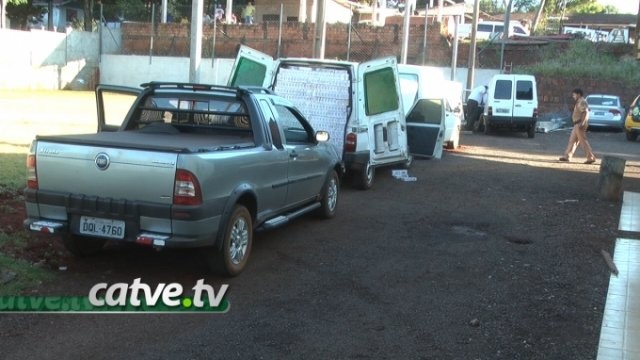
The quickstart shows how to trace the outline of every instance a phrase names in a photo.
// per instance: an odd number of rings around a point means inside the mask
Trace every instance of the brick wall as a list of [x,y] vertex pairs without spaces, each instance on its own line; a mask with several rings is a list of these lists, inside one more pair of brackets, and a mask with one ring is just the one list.
[[[541,114],[566,111],[573,102],[570,96],[571,90],[579,86],[587,93],[607,93],[621,96],[628,106],[639,90],[619,83],[584,79],[576,80],[537,76],[538,90]],[[278,22],[267,22],[252,26],[234,25],[222,25],[218,27],[215,42],[215,58],[234,58],[238,44],[244,44],[275,57],[277,52]],[[383,27],[354,26],[351,36],[351,52],[348,59],[355,61],[365,61],[373,58],[390,55],[401,57],[402,24],[389,24]],[[153,55],[189,57],[189,25],[173,24],[159,24],[154,31]],[[313,48],[314,24],[285,22],[282,31],[281,57],[311,57]],[[426,64],[434,66],[451,66],[452,46],[438,23],[429,25]],[[123,54],[149,55],[150,23],[124,23],[122,27]],[[505,47],[504,63],[519,66],[541,61],[548,44],[516,42]],[[347,59],[348,27],[344,24],[327,24],[325,59]],[[420,64],[422,59],[424,26],[421,22],[411,22],[407,61],[412,64]],[[500,44],[479,44],[476,59],[476,68],[499,69],[501,48]],[[213,26],[206,25],[203,32],[203,57],[210,57],[213,43]],[[467,67],[469,50],[469,43],[461,43],[458,48],[458,67]],[[610,48],[618,56],[629,52],[629,44]],[[569,43],[554,44],[555,51],[563,51]]]

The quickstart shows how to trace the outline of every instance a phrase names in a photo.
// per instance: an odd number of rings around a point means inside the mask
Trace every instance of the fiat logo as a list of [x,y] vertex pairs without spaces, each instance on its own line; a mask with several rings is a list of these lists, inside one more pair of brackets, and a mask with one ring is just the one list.
[[105,170],[109,167],[110,163],[110,159],[108,155],[104,153],[100,153],[96,155],[95,160],[94,160],[97,167],[101,170]]

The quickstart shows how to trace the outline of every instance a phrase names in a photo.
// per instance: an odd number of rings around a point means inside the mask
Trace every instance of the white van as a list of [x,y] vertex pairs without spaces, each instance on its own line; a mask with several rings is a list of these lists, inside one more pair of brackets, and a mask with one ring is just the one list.
[[511,74],[499,74],[493,76],[489,84],[488,90],[487,101],[481,121],[477,122],[478,126],[474,130],[479,131],[482,127],[485,133],[487,133],[496,128],[510,128],[519,131],[526,132],[529,138],[535,137],[535,130],[538,113],[538,104],[536,80],[533,75]]
[[[444,144],[447,149],[456,149],[459,144],[460,131],[463,121],[463,86],[460,82],[445,80],[440,71],[417,65],[398,64],[398,68],[404,109],[407,116],[408,136],[409,147],[412,153],[440,158],[441,150],[437,147],[434,151],[426,147],[427,153],[417,153],[417,147],[412,144],[416,139],[412,133],[415,128],[427,126],[426,124],[413,124],[414,116],[408,117],[413,105],[420,99],[427,99],[430,107],[434,106],[441,110],[434,113],[441,113],[442,124],[432,121],[429,126],[434,127],[442,125],[442,132],[440,145]],[[426,103],[420,106],[425,109]],[[428,112],[433,114],[434,110]]]
[[400,92],[396,60],[394,56],[362,63],[301,58],[282,58],[275,60],[270,56],[243,45],[239,50],[229,78],[229,86],[258,86],[271,89],[277,94],[290,100],[316,129],[321,129],[329,132],[330,140],[344,161],[346,169],[354,175],[355,183],[359,188],[368,189],[373,185],[376,167],[397,164],[410,165],[412,160],[407,145],[406,122]]
[[[504,31],[504,22],[496,21],[482,21],[477,24],[476,40],[489,40],[498,39]],[[524,28],[520,22],[516,21],[511,21],[509,27],[509,32],[508,37],[516,36],[517,37],[525,37],[530,35],[528,30]],[[471,35],[471,30],[472,24],[462,24],[459,26],[458,35],[459,38],[469,38]]]

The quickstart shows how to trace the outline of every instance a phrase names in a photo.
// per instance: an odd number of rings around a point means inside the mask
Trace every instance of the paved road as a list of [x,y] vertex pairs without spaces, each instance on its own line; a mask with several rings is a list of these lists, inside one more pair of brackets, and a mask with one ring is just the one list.
[[[0,357],[8,359],[56,358],[223,359],[319,358],[532,359],[587,359],[595,357],[609,274],[599,250],[612,250],[620,204],[598,201],[596,187],[599,166],[556,162],[569,133],[559,132],[528,139],[518,134],[462,135],[463,149],[445,153],[442,160],[418,160],[410,171],[419,181],[405,183],[392,178],[389,170],[379,171],[373,190],[362,192],[344,185],[337,218],[327,221],[304,218],[282,228],[257,235],[249,266],[241,276],[229,280],[206,275],[206,266],[195,251],[168,251],[157,253],[143,249],[112,247],[96,258],[70,262],[60,281],[43,287],[41,294],[85,295],[95,282],[131,282],[137,276],[150,283],[177,281],[190,288],[200,277],[213,286],[228,283],[231,308],[227,314],[25,315],[0,315]],[[628,159],[624,189],[640,192],[640,144],[625,142],[623,133],[590,133],[592,144],[600,158],[604,152]]]

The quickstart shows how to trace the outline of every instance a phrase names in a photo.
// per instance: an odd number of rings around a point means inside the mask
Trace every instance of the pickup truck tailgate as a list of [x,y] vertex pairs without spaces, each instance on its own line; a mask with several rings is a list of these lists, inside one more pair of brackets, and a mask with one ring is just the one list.
[[176,167],[178,154],[169,152],[152,151],[140,149],[128,149],[39,141],[36,150],[36,159],[39,189],[49,191],[71,192],[88,196],[98,196],[104,198],[123,199],[161,204],[171,204],[172,200]]

